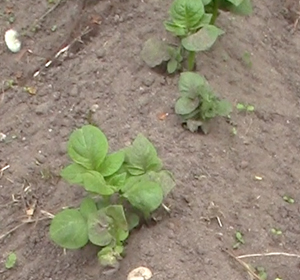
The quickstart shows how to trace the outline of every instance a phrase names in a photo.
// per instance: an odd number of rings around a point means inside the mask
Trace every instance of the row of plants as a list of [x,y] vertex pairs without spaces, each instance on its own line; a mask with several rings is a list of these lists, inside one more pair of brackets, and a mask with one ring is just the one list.
[[218,116],[228,116],[232,110],[230,103],[217,97],[216,95],[204,77],[190,72],[195,70],[196,66],[196,54],[200,52],[207,51],[214,45],[219,36],[223,35],[224,31],[215,25],[217,17],[219,16],[221,10],[230,12],[240,15],[250,15],[252,12],[251,0],[175,0],[171,6],[169,13],[169,19],[164,22],[165,29],[169,32],[177,39],[175,43],[169,43],[158,38],[149,38],[145,43],[141,53],[141,57],[150,68],[161,68],[171,74],[181,71],[179,82],[179,86],[180,96],[176,103],[175,111],[181,118],[182,122],[190,131],[195,132],[200,128],[205,133],[209,133],[209,121]]
[[[98,127],[91,125],[85,125],[71,133],[67,148],[68,154],[72,162],[61,171],[61,177],[71,184],[83,186],[85,192],[85,196],[78,207],[67,208],[56,214],[51,223],[49,231],[51,240],[65,249],[79,249],[91,243],[99,247],[98,258],[101,265],[105,266],[116,267],[124,255],[125,246],[131,231],[143,223],[151,220],[153,213],[159,209],[169,210],[162,202],[176,185],[172,174],[164,168],[155,148],[149,140],[140,133],[131,145],[114,152],[109,152],[109,144],[105,135]],[[169,12],[171,18],[164,22],[164,27],[178,39],[178,44],[174,45],[155,39],[149,39],[145,44],[142,54],[144,61],[151,67],[163,66],[168,73],[181,72],[178,84],[180,95],[175,105],[175,110],[189,130],[198,132],[199,126],[206,134],[209,129],[209,121],[217,116],[228,116],[231,111],[230,103],[217,97],[205,78],[194,72],[196,53],[209,50],[223,31],[214,24],[221,10],[229,11],[239,14],[248,15],[252,10],[250,0],[174,0]]]

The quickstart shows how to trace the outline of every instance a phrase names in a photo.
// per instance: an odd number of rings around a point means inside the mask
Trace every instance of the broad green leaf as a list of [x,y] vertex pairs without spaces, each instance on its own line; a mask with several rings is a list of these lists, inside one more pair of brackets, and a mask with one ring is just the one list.
[[64,248],[69,249],[78,249],[86,245],[88,241],[88,236],[87,225],[86,221],[82,215],[78,210],[72,209],[66,209],[56,214],[51,222],[50,229],[50,236],[51,240],[55,242],[58,245]]
[[122,195],[129,201],[132,206],[138,209],[144,213],[145,217],[149,217],[150,213],[157,209],[161,204],[163,200],[163,191],[159,184],[152,182],[142,181],[135,184]]
[[169,171],[161,170],[163,171],[155,172],[151,171],[146,173],[143,177],[147,178],[147,180],[158,183],[161,187],[163,191],[164,195],[165,198],[175,186],[176,184],[172,175]]
[[94,244],[100,246],[106,246],[110,244],[113,240],[114,239],[112,235],[110,234],[109,230],[110,228],[113,224],[113,219],[106,215],[104,209],[101,209],[96,212],[89,215],[88,222],[88,236],[90,241]]
[[199,106],[200,102],[199,98],[192,99],[185,97],[180,97],[176,102],[175,106],[175,110],[176,114],[183,115],[188,114],[192,112]]
[[106,156],[108,149],[108,143],[106,137],[101,130],[91,125],[86,125],[81,128],[74,131],[71,135],[68,142],[68,153],[71,159],[75,162],[90,170],[97,170],[100,165],[104,160]]
[[213,25],[206,25],[197,32],[183,39],[182,40],[181,42],[184,48],[189,51],[193,51],[197,52],[202,51],[206,51],[210,49],[220,35],[225,34],[223,33],[225,32]]
[[226,100],[220,100],[217,104],[217,111],[219,116],[223,116],[225,117],[229,115],[232,111],[232,108],[231,103]]
[[131,212],[127,212],[126,215],[127,222],[128,224],[128,228],[130,232],[131,230],[139,225],[139,220],[140,222],[139,216],[136,214]]
[[171,59],[171,61],[170,59],[167,65],[167,71],[169,74],[173,74],[177,69],[178,67],[178,63],[175,59]]
[[5,267],[6,269],[10,269],[14,267],[16,263],[17,259],[17,255],[13,252],[9,253],[6,259],[5,263]]
[[165,21],[164,24],[166,30],[170,32],[174,35],[180,37],[186,36],[188,33],[188,32],[187,28],[183,27],[184,26],[179,26],[171,21]]
[[119,170],[124,161],[125,157],[125,155],[123,151],[121,149],[120,151],[107,155],[106,157],[98,169],[98,170],[102,175],[103,177],[107,177],[112,175]]
[[191,113],[189,114],[181,115],[181,118],[186,121],[186,120],[193,119],[198,119],[201,112],[200,108],[197,109]]
[[123,193],[130,189],[131,187],[132,189],[132,186],[138,182],[140,182],[144,177],[143,175],[139,175],[137,176],[132,176],[128,177],[124,185],[122,186],[121,191]]
[[141,52],[141,56],[144,61],[148,66],[152,68],[162,64],[162,62],[167,61],[170,59],[170,55],[168,51],[168,45],[164,42],[163,41],[156,38],[149,38],[145,43]]
[[205,6],[209,4],[212,0],[202,0],[203,5]]
[[162,161],[158,158],[157,153],[155,148],[149,140],[141,134],[139,134],[133,142],[132,146],[125,148],[125,161],[127,164],[128,172],[133,175],[138,175],[150,170],[157,171],[162,168]]
[[229,9],[232,13],[243,16],[247,16],[252,14],[253,10],[251,2],[251,0],[242,0],[241,4],[240,4],[236,6],[231,6]]
[[67,181],[72,184],[82,184],[83,182],[83,174],[87,172],[87,169],[84,167],[76,163],[74,163],[65,167],[60,173],[61,177]]
[[114,222],[117,227],[126,231],[128,230],[128,226],[124,211],[123,206],[121,205],[109,205],[105,210],[106,214],[113,219]]
[[112,187],[112,186],[107,185],[103,177],[99,172],[95,171],[89,171],[84,174],[83,175],[83,184],[85,189],[90,192],[96,193],[102,195],[109,195],[113,194],[115,190]]
[[234,6],[238,6],[245,0],[225,0],[227,1],[234,5]]
[[181,27],[187,28],[188,30],[192,28],[196,25],[197,25],[200,20],[204,14],[204,6],[201,0],[175,0],[172,4],[170,9],[169,12],[171,18],[174,23],[175,24]]
[[178,84],[179,90],[182,97],[194,98],[198,97],[201,90],[206,84],[207,82],[204,77],[203,77],[196,73],[190,72],[185,72],[180,74],[180,76]]
[[87,220],[89,215],[97,211],[97,207],[95,201],[91,198],[87,197],[83,199],[80,205],[80,209],[79,210],[83,217]]
[[126,172],[125,172],[118,174],[114,174],[114,175],[108,178],[106,178],[107,182],[107,184],[115,187],[117,191],[119,188],[120,190],[120,186],[121,188],[125,183],[127,175]]

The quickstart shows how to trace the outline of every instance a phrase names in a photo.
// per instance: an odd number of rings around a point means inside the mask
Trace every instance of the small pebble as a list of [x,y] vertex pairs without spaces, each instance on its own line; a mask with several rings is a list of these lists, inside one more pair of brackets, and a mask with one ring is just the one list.
[[242,161],[240,164],[240,168],[243,169],[247,168],[249,164],[247,161]]
[[47,102],[43,103],[37,106],[35,110],[36,114],[41,115],[47,113],[49,109],[49,104],[50,103]]
[[46,159],[45,155],[44,155],[40,153],[37,153],[39,154],[35,157],[37,161],[41,164],[45,163]]

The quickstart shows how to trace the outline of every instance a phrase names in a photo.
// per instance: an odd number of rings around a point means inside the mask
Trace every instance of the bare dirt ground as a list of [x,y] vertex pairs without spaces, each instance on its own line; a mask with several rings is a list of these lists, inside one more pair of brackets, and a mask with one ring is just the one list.
[[[8,136],[0,144],[0,167],[11,166],[2,172],[0,180],[0,273],[0,279],[39,280],[108,279],[123,280],[131,269],[141,265],[151,268],[154,274],[153,279],[208,279],[248,279],[246,270],[221,248],[231,248],[235,241],[235,231],[242,231],[245,243],[233,252],[237,255],[252,253],[279,252],[300,253],[300,194],[299,190],[300,150],[300,70],[299,65],[300,43],[300,29],[291,35],[288,27],[290,23],[286,18],[287,11],[281,1],[254,0],[254,14],[247,19],[222,13],[216,24],[227,32],[209,52],[200,54],[197,59],[198,72],[204,75],[219,94],[234,103],[239,102],[254,104],[256,112],[247,114],[232,113],[232,119],[237,128],[237,134],[232,136],[232,126],[222,119],[217,120],[210,135],[192,134],[182,128],[172,108],[178,95],[177,86],[178,76],[168,77],[151,71],[141,60],[139,55],[143,44],[149,37],[156,35],[166,37],[162,22],[166,19],[171,0],[85,1],[64,1],[50,13],[41,18],[51,6],[46,0],[32,1],[1,0],[0,35],[12,26],[22,33],[23,52],[15,55],[8,52],[3,41],[0,46],[2,91],[0,95],[0,132]],[[48,235],[49,219],[25,225],[5,237],[1,236],[19,224],[24,217],[24,202],[36,202],[34,219],[42,216],[41,209],[55,214],[61,207],[76,204],[82,195],[80,187],[72,187],[58,178],[59,171],[67,163],[66,144],[69,135],[75,128],[87,123],[88,110],[95,104],[100,106],[94,115],[94,121],[106,134],[113,149],[121,148],[141,131],[155,144],[164,163],[176,176],[177,186],[166,203],[172,208],[171,216],[150,228],[144,227],[134,232],[128,241],[127,254],[115,275],[103,275],[96,260],[96,248],[90,245],[82,250],[64,252],[50,241]],[[285,280],[299,279],[299,259],[285,256],[269,256],[244,259],[249,265],[265,267],[270,280],[280,277]],[[60,48],[80,37],[86,31],[90,31],[72,46],[68,56],[63,55],[46,70],[42,67]],[[17,253],[17,265],[11,270],[5,270],[4,261],[9,252]],[[210,207],[212,201],[218,208],[223,227],[219,226]],[[246,52],[251,53],[252,67],[242,59]],[[295,204],[289,204],[282,199],[285,194],[295,199]],[[20,84],[5,90],[8,80],[13,80]],[[282,235],[277,236],[271,233],[272,228],[281,229]],[[168,117],[162,121],[156,116],[168,112]],[[14,17],[14,22],[9,25],[7,17]],[[36,78],[31,77],[38,70],[42,70]],[[257,175],[263,180],[255,180]],[[12,202],[12,194],[17,201]],[[24,86],[32,88],[26,91]]]

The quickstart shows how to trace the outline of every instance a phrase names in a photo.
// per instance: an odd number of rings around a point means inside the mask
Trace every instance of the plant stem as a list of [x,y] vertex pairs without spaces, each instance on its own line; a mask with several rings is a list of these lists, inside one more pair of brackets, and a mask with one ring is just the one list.
[[211,24],[214,25],[216,20],[218,16],[218,12],[220,3],[220,0],[214,0],[213,7],[213,13],[211,21]]
[[195,66],[195,58],[196,52],[192,51],[188,51],[188,56],[187,60],[188,68],[189,71],[193,71]]

